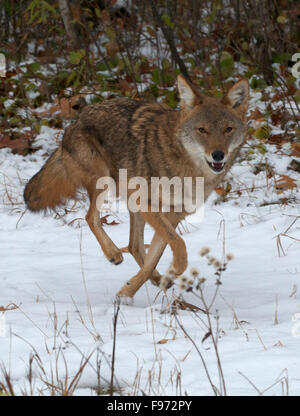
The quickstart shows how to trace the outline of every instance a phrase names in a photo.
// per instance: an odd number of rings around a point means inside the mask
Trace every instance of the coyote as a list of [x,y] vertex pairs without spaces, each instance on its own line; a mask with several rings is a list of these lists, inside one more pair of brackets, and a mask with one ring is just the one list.
[[[243,79],[234,84],[225,96],[221,99],[204,96],[195,85],[179,74],[177,81],[180,103],[180,110],[174,110],[165,105],[124,98],[116,98],[84,107],[77,120],[66,128],[61,145],[52,155],[37,174],[33,176],[25,187],[24,198],[29,210],[36,211],[55,208],[69,198],[74,198],[79,188],[86,188],[91,203],[85,219],[108,260],[117,265],[123,261],[122,252],[112,241],[103,229],[99,215],[99,206],[95,204],[100,192],[96,187],[97,180],[102,177],[111,177],[118,183],[118,169],[126,169],[129,178],[138,176],[150,181],[151,177],[204,177],[204,201],[224,177],[238,153],[243,143],[246,129],[245,119],[248,102],[249,88],[247,79]],[[132,298],[137,290],[149,279],[158,286],[161,277],[155,268],[167,244],[171,247],[173,255],[173,268],[176,275],[182,274],[187,266],[187,253],[184,241],[176,232],[177,224],[188,214],[184,210],[177,212],[171,208],[171,212],[130,212],[130,232],[128,249],[140,267],[140,271],[126,283],[117,295]],[[146,255],[144,244],[144,231],[145,221],[154,228],[155,233]]]

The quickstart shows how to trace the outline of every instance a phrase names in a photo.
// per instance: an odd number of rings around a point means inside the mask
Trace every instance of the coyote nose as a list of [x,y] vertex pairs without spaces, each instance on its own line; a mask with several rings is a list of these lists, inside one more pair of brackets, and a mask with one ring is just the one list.
[[212,157],[214,161],[219,162],[223,160],[225,155],[223,151],[222,151],[217,150],[212,153]]

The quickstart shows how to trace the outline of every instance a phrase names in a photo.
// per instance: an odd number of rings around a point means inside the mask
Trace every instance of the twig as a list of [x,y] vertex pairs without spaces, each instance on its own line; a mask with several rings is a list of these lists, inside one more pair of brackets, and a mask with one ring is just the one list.
[[175,315],[174,316],[177,323],[187,338],[190,340],[197,352],[200,357],[201,360],[206,374],[212,389],[215,396],[218,396],[218,391],[216,387],[213,383],[210,376],[207,366],[202,354],[194,340],[191,337],[187,332],[183,326],[178,319],[178,318],[175,313]]
[[114,385],[114,381],[115,361],[116,339],[117,333],[117,325],[118,317],[120,309],[120,299],[121,298],[117,297],[114,302],[114,308],[113,327],[113,348],[112,352],[111,371],[110,390],[110,396],[113,396]]

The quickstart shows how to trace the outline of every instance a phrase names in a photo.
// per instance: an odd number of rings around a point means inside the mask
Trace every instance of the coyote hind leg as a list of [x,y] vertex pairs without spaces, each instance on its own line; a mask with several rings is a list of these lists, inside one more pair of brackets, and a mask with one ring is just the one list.
[[90,206],[86,216],[86,220],[91,230],[95,236],[99,243],[105,255],[110,262],[118,266],[123,260],[123,256],[121,251],[113,242],[103,229],[100,218],[99,213],[100,206],[96,206],[97,199],[98,195],[104,190],[96,190],[96,181],[92,182],[86,187],[89,195],[90,201]]
[[[140,213],[134,213],[130,212],[130,234],[129,241],[128,250],[132,255],[135,259],[139,266],[142,268],[144,264],[144,260],[146,255],[144,241],[144,233],[145,221]],[[150,280],[154,285],[158,286],[160,282],[161,276],[157,270],[153,270]]]

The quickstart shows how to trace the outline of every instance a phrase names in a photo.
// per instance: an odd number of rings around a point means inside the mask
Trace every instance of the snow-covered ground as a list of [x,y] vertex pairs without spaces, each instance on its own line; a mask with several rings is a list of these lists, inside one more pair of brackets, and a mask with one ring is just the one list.
[[[17,393],[26,392],[49,394],[45,382],[58,385],[58,379],[64,381],[66,374],[70,385],[85,357],[91,356],[83,371],[75,394],[94,394],[98,384],[97,365],[100,365],[101,386],[105,394],[111,375],[111,357],[113,346],[114,297],[124,282],[139,270],[130,254],[125,254],[123,263],[116,267],[105,259],[97,242],[84,220],[86,203],[73,207],[69,204],[70,212],[59,211],[59,215],[35,215],[24,211],[22,196],[24,184],[40,167],[56,144],[55,130],[44,127],[36,143],[41,149],[25,157],[13,154],[7,149],[0,150],[0,307],[16,304],[19,308],[0,314],[0,361],[9,373]],[[255,395],[268,389],[265,394],[300,394],[300,302],[299,298],[300,266],[299,219],[280,240],[282,249],[276,236],[286,230],[300,214],[296,190],[292,189],[281,195],[275,194],[273,180],[268,181],[264,172],[255,175],[251,172],[256,164],[268,161],[274,168],[277,175],[288,174],[297,181],[297,172],[286,171],[290,158],[275,152],[275,146],[270,146],[264,156],[257,152],[249,159],[241,159],[232,170],[232,183],[247,190],[218,205],[214,204],[217,194],[212,195],[206,206],[204,218],[200,223],[196,215],[189,217],[183,232],[189,255],[189,267],[199,267],[201,276],[206,277],[205,294],[208,304],[216,289],[214,270],[198,252],[203,247],[209,247],[214,257],[221,258],[225,234],[225,252],[235,255],[222,277],[222,284],[212,310],[219,317],[220,337],[218,345],[228,395]],[[124,394],[171,394],[206,395],[213,394],[197,351],[178,325],[173,315],[164,311],[167,300],[172,301],[173,289],[169,290],[166,297],[148,282],[136,295],[134,305],[129,306],[121,305],[117,328],[115,369],[116,383]],[[201,320],[206,321],[205,315],[179,310],[178,318],[203,355],[213,382],[219,387],[219,380],[215,354],[210,337],[202,342],[207,330]],[[128,246],[128,214],[122,212],[108,219],[118,221],[119,225],[107,226],[108,233],[119,247]],[[166,271],[171,261],[171,251],[167,249],[158,267],[161,272]],[[183,293],[184,300],[201,307],[201,301],[190,293]],[[276,203],[281,196],[293,196],[295,202],[285,205]],[[28,381],[31,354],[35,354],[32,381]],[[152,230],[147,226],[145,237],[147,243],[151,241]],[[213,326],[217,325],[212,314]]]

